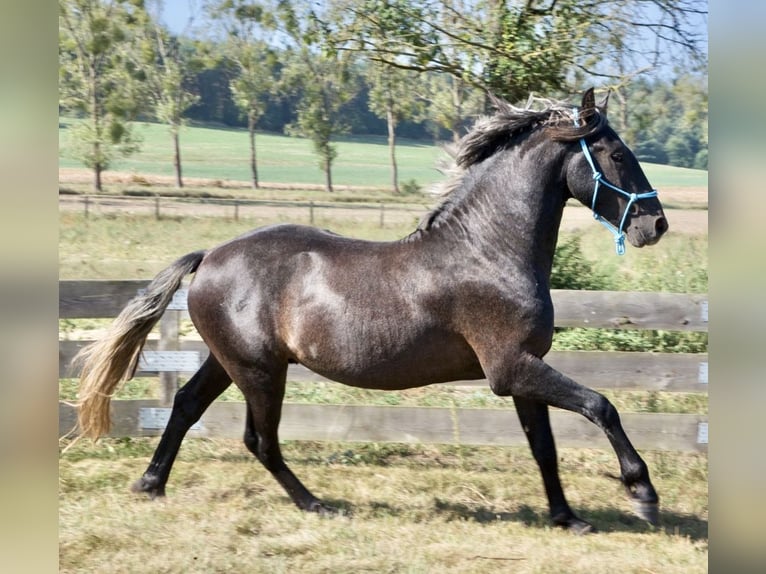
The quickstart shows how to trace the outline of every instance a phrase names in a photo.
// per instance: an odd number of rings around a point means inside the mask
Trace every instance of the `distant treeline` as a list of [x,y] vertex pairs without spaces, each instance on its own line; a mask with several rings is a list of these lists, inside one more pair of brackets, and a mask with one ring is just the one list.
[[[248,127],[247,118],[235,104],[229,85],[232,72],[226,69],[225,63],[199,72],[192,81],[201,99],[186,112],[186,117],[195,122],[216,124],[229,127]],[[362,80],[364,74],[359,74],[360,89],[350,102],[343,106],[342,113],[349,128],[349,133],[359,135],[385,135],[387,130],[386,120],[374,114],[370,109],[369,95],[370,89]],[[302,97],[298,91],[291,95],[269,98],[265,106],[265,111],[258,122],[258,129],[269,132],[284,133],[287,126],[296,121],[297,104]],[[409,139],[442,141],[451,138],[450,132],[432,121],[425,119],[421,121],[403,121],[397,125],[397,135]]]
[[[612,95],[610,110],[610,121],[633,149],[641,161],[690,168],[707,169],[707,111],[708,105],[707,78],[697,75],[684,75],[671,79],[637,79],[622,90],[625,109],[624,114]],[[194,76],[193,83],[201,98],[185,115],[192,121],[234,127],[247,127],[247,119],[234,102],[229,85],[231,71],[222,63],[212,68],[203,70]],[[385,135],[387,128],[386,121],[370,111],[369,94],[371,88],[363,82],[364,74],[358,71],[360,89],[353,99],[342,107],[342,112],[351,133],[361,135]],[[301,97],[297,91],[293,96],[269,99],[257,127],[262,130],[281,133],[296,120],[296,109]],[[449,131],[432,120],[426,118],[419,121],[404,120],[397,127],[397,134],[404,138],[443,141],[452,137]]]

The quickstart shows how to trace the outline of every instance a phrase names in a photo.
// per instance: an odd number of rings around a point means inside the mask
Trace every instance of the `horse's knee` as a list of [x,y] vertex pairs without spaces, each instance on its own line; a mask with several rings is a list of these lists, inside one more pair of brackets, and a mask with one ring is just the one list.
[[593,393],[593,396],[588,399],[585,409],[585,416],[603,429],[608,431],[616,426],[621,424],[619,414],[617,410],[611,402],[605,397],[598,393]]

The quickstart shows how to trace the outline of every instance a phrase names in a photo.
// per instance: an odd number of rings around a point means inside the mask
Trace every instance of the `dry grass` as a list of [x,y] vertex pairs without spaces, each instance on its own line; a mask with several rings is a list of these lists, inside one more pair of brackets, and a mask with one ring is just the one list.
[[616,471],[613,454],[598,450],[562,449],[561,470],[571,504],[585,518],[595,523],[603,533],[580,538],[550,527],[539,474],[527,448],[465,448],[429,445],[290,443],[284,448],[289,463],[310,489],[344,511],[339,517],[323,518],[298,511],[270,475],[235,441],[188,439],[175,466],[165,501],[151,501],[127,491],[128,484],[142,473],[157,439],[135,439],[75,445],[60,461],[60,572],[299,572],[303,573],[370,572],[530,572],[644,572],[683,573],[707,571],[707,456],[687,454],[645,453],[663,502],[662,526],[656,530],[630,515],[630,505],[617,482],[605,476]]

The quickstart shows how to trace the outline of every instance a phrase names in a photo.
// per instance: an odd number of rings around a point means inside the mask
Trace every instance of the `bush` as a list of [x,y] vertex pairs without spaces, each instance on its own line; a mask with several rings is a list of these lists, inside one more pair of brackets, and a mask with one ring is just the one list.
[[552,289],[593,290],[609,290],[614,288],[614,282],[610,276],[596,271],[593,264],[581,253],[581,236],[575,235],[559,243],[555,251],[550,283]]
[[708,149],[702,149],[695,155],[694,166],[697,169],[701,169],[708,170]]
[[[616,272],[599,271],[581,252],[580,236],[575,235],[561,242],[555,253],[551,277],[551,289],[600,290],[648,290],[661,292],[702,293],[707,292],[707,260],[705,247],[701,242],[691,241],[684,253],[672,252],[661,261],[661,266],[666,272],[658,274],[647,267],[651,265],[656,268],[658,262],[653,259],[645,259],[630,276]],[[695,353],[707,353],[708,333],[698,332],[572,328],[556,328],[553,348],[557,350],[584,350]]]
[[401,183],[400,188],[401,193],[406,194],[420,194],[422,191],[422,189],[415,179],[411,179]]

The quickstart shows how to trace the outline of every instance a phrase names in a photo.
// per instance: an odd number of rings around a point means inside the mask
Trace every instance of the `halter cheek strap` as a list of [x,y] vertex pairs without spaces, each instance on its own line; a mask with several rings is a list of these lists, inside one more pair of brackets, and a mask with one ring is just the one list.
[[[657,190],[654,190],[640,194],[630,193],[608,182],[603,175],[596,167],[584,138],[580,138],[579,142],[586,159],[590,165],[595,183],[594,190],[592,198],[591,207],[595,219],[601,223],[613,234],[616,248],[617,255],[624,255],[625,251],[625,237],[624,226],[631,206],[637,201],[641,199],[651,198],[659,196]],[[627,197],[628,201],[618,227],[616,227],[596,212],[596,202],[600,185],[603,185]],[[574,107],[573,112],[575,127],[579,127],[579,110]]]

